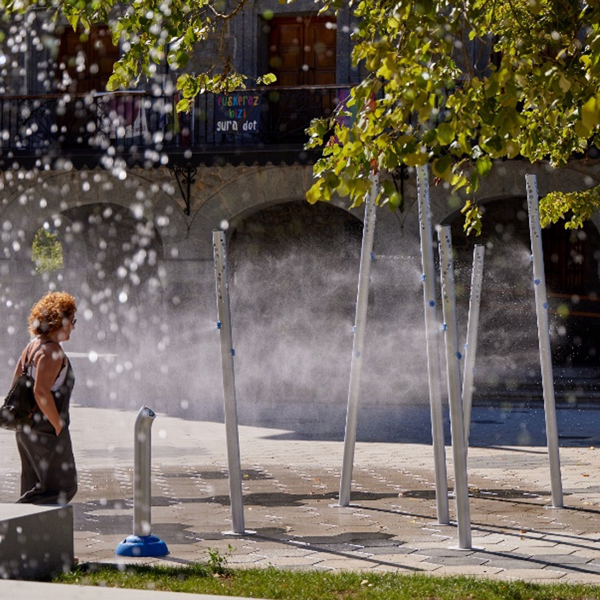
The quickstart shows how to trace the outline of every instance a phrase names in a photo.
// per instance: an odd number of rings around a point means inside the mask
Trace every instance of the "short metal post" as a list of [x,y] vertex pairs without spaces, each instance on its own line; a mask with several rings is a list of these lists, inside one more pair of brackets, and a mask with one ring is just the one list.
[[118,545],[115,554],[122,556],[153,557],[163,556],[169,553],[167,546],[162,540],[151,534],[151,428],[156,415],[150,408],[144,406],[139,410],[134,427],[134,502],[133,535],[128,537]]
[[541,229],[538,204],[538,194],[536,176],[528,173],[525,177],[526,182],[530,232],[533,263],[533,272],[539,346],[542,376],[547,442],[550,466],[551,490],[553,507],[560,508],[564,507],[560,462],[552,364],[551,349],[549,333],[548,308],[545,277]]
[[459,548],[468,549],[472,548],[472,543],[468,489],[467,462],[461,392],[460,373],[460,362],[462,355],[459,351],[456,318],[451,230],[450,226],[443,226],[438,229],[441,264],[442,296],[444,312],[448,393],[450,408],[452,444],[454,467],[455,492],[459,543]]
[[441,392],[440,373],[439,336],[440,326],[436,302],[435,275],[432,228],[429,194],[428,173],[426,166],[419,166],[417,170],[417,186],[420,232],[423,290],[427,359],[433,448],[438,522],[442,524],[449,524],[449,509],[446,458],[444,439],[443,410]]
[[376,211],[375,201],[378,193],[379,176],[375,174],[371,176],[371,189],[365,203],[364,225],[360,264],[352,355],[345,435],[343,461],[340,485],[339,506],[346,506],[350,505],[351,486],[356,439],[358,406],[367,315],[370,271],[372,259]]
[[216,280],[216,289],[218,316],[217,326],[220,331],[220,338],[225,420],[229,474],[229,481],[232,522],[232,534],[238,534],[250,533],[245,531],[239,440],[234,365],[234,358],[235,352],[233,348],[228,280],[226,260],[226,243],[224,231],[219,230],[213,230],[213,244]]
[[475,245],[473,255],[473,264],[471,278],[471,286],[465,352],[462,393],[464,418],[465,442],[468,451],[470,433],[473,389],[475,366],[482,287],[485,247],[481,245]]

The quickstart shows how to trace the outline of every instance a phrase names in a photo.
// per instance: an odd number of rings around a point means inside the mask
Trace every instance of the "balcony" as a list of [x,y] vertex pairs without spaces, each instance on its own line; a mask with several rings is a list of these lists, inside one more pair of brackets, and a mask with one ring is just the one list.
[[188,113],[176,113],[177,96],[154,95],[141,91],[110,93],[94,93],[82,96],[69,95],[7,96],[0,98],[0,169],[33,168],[52,169],[102,166],[109,169],[117,159],[125,161],[128,166],[156,167],[166,165],[235,164],[312,162],[316,157],[302,148],[307,138],[305,131],[312,119],[328,115],[348,94],[348,86],[311,87],[290,88],[274,87],[244,90],[228,94],[204,94],[197,97]]

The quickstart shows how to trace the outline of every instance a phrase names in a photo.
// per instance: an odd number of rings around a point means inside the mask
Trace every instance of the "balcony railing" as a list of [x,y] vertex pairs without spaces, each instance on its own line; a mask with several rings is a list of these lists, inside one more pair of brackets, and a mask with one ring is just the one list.
[[145,162],[163,154],[207,157],[216,154],[230,153],[239,156],[247,152],[258,151],[272,155],[285,149],[299,151],[307,138],[305,131],[312,119],[328,115],[348,94],[348,88],[340,86],[327,87],[267,88],[245,90],[229,94],[204,94],[197,97],[188,113],[176,113],[177,96],[154,95],[144,92],[95,93],[82,96],[67,95],[5,96],[0,98],[0,161],[5,168],[15,161],[86,157],[88,163],[91,157],[118,153]]

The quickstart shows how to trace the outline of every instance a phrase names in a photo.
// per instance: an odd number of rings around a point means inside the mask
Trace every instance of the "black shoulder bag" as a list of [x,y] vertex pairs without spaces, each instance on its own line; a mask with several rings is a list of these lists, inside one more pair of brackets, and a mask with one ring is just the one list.
[[4,403],[0,409],[0,428],[15,431],[20,431],[26,426],[32,427],[33,422],[33,416],[38,407],[35,398],[33,389],[35,381],[29,374],[29,367],[35,355],[39,349],[39,347],[29,361],[26,359],[21,373],[5,398]]

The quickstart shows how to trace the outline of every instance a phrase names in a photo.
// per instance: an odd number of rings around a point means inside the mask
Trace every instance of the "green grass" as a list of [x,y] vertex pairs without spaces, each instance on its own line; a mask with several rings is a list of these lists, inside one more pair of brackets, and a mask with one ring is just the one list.
[[465,577],[440,577],[417,574],[412,575],[355,573],[350,572],[288,571],[273,568],[253,569],[230,569],[221,561],[210,561],[206,564],[197,564],[184,567],[170,567],[128,566],[120,568],[107,566],[83,565],[71,572],[55,577],[55,582],[72,584],[198,593],[272,599],[307,600],[456,600],[463,599],[516,600],[572,600],[600,598],[600,587],[572,584],[537,584],[522,582],[505,582]]

